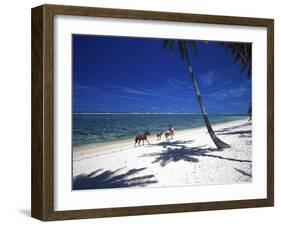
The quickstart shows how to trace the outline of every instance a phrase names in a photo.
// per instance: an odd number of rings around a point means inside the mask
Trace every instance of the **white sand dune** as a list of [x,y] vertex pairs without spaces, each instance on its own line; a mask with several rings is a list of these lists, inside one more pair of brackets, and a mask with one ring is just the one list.
[[252,161],[251,124],[246,119],[216,125],[212,126],[218,136],[232,147],[224,150],[217,150],[207,132],[205,127],[180,131],[175,131],[175,137],[171,140],[166,140],[163,136],[161,141],[157,141],[156,136],[153,134],[149,140],[151,144],[134,148],[134,139],[95,145],[87,145],[74,149],[73,154],[73,189],[80,189],[104,188],[127,187],[151,187],[174,186],[215,184],[246,183],[252,181]]

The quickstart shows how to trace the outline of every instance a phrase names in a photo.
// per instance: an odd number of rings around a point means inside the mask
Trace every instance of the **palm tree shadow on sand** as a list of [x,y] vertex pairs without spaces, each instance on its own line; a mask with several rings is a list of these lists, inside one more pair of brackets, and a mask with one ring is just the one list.
[[[230,127],[224,128],[220,130],[216,130],[215,132],[219,135],[238,135],[239,138],[251,138],[252,136],[252,130],[247,130],[243,129],[242,131],[243,127],[251,125],[251,123],[246,123],[241,125]],[[241,130],[237,130],[233,131],[233,129],[239,129]]]
[[133,187],[137,186],[140,187],[144,187],[149,184],[156,183],[159,182],[154,179],[154,175],[134,176],[138,173],[146,169],[147,168],[131,169],[124,173],[118,174],[123,169],[121,168],[113,171],[107,170],[106,171],[99,169],[87,175],[83,174],[76,176],[73,180],[73,190],[86,189],[93,189],[116,188]]
[[[252,138],[252,130],[246,129],[242,127],[248,126],[252,124],[253,123],[249,122],[241,125],[230,127],[225,128],[215,131],[218,135],[231,135],[238,136],[238,138]],[[252,141],[250,140],[246,140],[245,143],[247,145],[252,145]],[[236,130],[236,129],[240,129],[241,130]],[[232,130],[235,129],[235,131]]]
[[247,173],[247,172],[237,168],[233,168],[238,172],[242,174],[242,175],[247,177],[252,178],[252,174],[251,173]]
[[155,157],[154,161],[151,163],[158,163],[163,167],[172,162],[184,161],[196,163],[199,162],[198,156],[199,157],[206,157],[217,158],[223,160],[238,162],[246,162],[250,163],[253,161],[248,160],[244,160],[232,158],[229,158],[218,155],[213,154],[213,152],[215,152],[222,151],[215,148],[210,148],[206,147],[206,145],[194,147],[189,147],[185,146],[185,144],[194,142],[191,140],[189,141],[183,141],[167,142],[163,142],[156,144],[162,146],[163,150],[160,152],[151,153],[143,155],[139,157]]

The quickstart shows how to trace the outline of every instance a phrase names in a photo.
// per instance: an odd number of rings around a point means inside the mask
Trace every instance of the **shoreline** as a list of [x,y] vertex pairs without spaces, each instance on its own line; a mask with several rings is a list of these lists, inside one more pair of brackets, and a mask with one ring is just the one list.
[[[116,146],[118,146],[118,149],[124,149],[133,148],[134,144],[134,140],[135,136],[131,137],[133,138],[128,138],[124,139],[105,142],[94,143],[81,145],[74,147],[72,147],[72,151],[73,157],[74,158],[86,155],[91,154],[102,152],[106,152],[110,151],[113,152],[115,151],[113,150],[117,148]],[[175,136],[174,140],[178,139],[178,137],[181,137],[187,135],[193,135],[197,133],[204,132],[208,133],[207,132],[205,125],[203,126],[195,127],[186,129],[176,130],[175,131]],[[213,129],[215,130],[222,126],[226,127],[235,123],[246,122],[244,121],[248,118],[246,116],[245,119],[231,120],[231,121],[214,124],[212,124]],[[166,140],[163,133],[161,140],[157,140],[156,138],[156,134],[152,134],[150,138],[148,138],[149,142],[155,144],[162,142]],[[136,148],[138,147],[137,145]]]
[[157,141],[155,135],[149,139],[150,145],[138,146],[134,148],[134,139],[130,140],[84,146],[77,151],[73,151],[73,190],[88,189],[123,188],[126,187],[169,187],[174,186],[197,185],[252,183],[252,123],[245,119],[212,125],[217,136],[231,147],[222,150],[218,150],[209,135],[205,127],[200,127],[175,132],[174,138],[171,140],[162,139]]

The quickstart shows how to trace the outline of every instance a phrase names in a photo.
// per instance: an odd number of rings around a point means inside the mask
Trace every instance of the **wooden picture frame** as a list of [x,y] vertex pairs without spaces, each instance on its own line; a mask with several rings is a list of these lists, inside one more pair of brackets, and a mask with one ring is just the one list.
[[[250,18],[223,16],[218,16],[175,13],[144,11],[98,8],[69,6],[53,5],[43,5],[32,9],[32,123],[32,196],[31,209],[32,217],[45,221],[57,220],[107,217],[152,214],[157,214],[181,212],[211,210],[274,206],[274,23],[273,19]],[[195,203],[182,203],[165,205],[143,206],[115,208],[85,209],[81,209],[65,211],[54,211],[54,141],[53,137],[54,129],[54,15],[63,15],[130,19],[161,21],[198,23],[224,25],[233,25],[263,27],[267,29],[267,161],[267,198],[263,199],[257,199]]]

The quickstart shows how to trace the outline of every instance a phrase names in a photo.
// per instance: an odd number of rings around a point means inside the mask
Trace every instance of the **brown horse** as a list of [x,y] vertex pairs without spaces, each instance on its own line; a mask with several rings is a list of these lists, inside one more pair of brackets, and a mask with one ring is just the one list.
[[148,144],[150,144],[148,140],[147,139],[148,136],[150,136],[150,132],[148,131],[147,131],[143,134],[137,135],[135,139],[135,141],[134,148],[138,142],[139,146],[140,146],[140,142],[143,141],[143,146],[144,144],[144,140],[147,141]]

